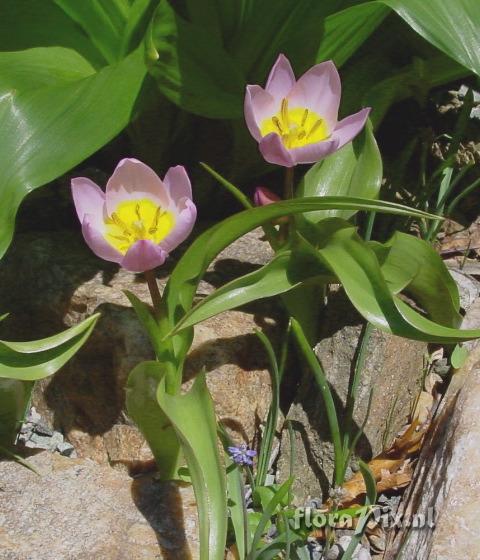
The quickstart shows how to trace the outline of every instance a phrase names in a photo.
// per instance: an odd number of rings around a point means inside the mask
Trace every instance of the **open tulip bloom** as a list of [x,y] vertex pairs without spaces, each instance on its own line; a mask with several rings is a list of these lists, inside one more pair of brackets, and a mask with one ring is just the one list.
[[72,191],[76,210],[82,226],[82,232],[87,243],[94,253],[106,260],[118,263],[124,268],[133,272],[143,272],[162,265],[170,252],[182,242],[190,233],[196,220],[196,208],[192,200],[191,184],[184,167],[178,166],[170,168],[162,181],[150,167],[135,159],[128,158],[120,161],[107,183],[105,192],[88,178],[79,177],[72,180]]
[[341,95],[341,85],[339,75],[333,61],[328,61],[314,66],[296,81],[295,77],[289,61],[284,55],[280,55],[270,72],[265,89],[257,85],[248,85],[245,100],[245,119],[250,132],[258,142],[261,153],[268,162],[288,167],[303,163],[314,163],[339,149],[354,138],[363,129],[371,108],[366,108],[339,121],[338,114]]

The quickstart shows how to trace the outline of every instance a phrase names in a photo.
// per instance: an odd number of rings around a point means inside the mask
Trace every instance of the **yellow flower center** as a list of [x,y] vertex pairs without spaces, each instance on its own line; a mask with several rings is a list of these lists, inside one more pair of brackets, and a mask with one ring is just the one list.
[[264,119],[261,124],[260,131],[263,137],[274,132],[281,137],[284,144],[287,149],[299,148],[312,143],[316,143],[324,140],[329,137],[329,131],[325,120],[316,113],[308,108],[298,107],[289,109],[288,105],[288,101],[285,97],[282,101],[280,111],[274,116]]
[[104,236],[108,243],[114,247],[124,255],[132,245],[140,240],[149,240],[156,244],[163,240],[173,229],[175,222],[174,216],[172,212],[164,210],[150,199],[144,198],[144,199],[125,201],[120,203],[112,214],[105,219],[105,229]]

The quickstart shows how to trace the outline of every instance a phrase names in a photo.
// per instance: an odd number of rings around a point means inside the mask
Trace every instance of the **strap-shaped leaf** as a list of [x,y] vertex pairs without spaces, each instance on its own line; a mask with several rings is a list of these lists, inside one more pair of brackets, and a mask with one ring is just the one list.
[[326,268],[320,262],[313,249],[308,250],[308,246],[306,242],[304,247],[280,252],[267,264],[257,270],[236,279],[219,288],[200,302],[177,324],[174,332],[177,332],[225,311],[236,308],[262,298],[270,297],[287,292],[301,283],[314,277],[326,283],[332,280],[332,276]]
[[[8,448],[12,446],[21,423],[25,416],[29,403],[35,380],[42,379],[58,371],[83,345],[91,333],[99,316],[98,314],[61,333],[41,340],[29,342],[16,342],[0,341],[0,444]],[[0,320],[5,319],[5,314]]]
[[[383,174],[382,159],[372,131],[372,127],[369,122],[363,133],[352,142],[348,143],[340,150],[314,165],[308,170],[299,186],[299,197],[324,196],[342,196],[361,197],[367,199],[377,199],[379,192]],[[305,214],[305,218],[310,221],[316,223],[327,217],[340,217],[347,219],[355,214],[355,210],[332,209]]]
[[350,197],[327,197],[314,197],[284,201],[266,206],[247,210],[228,218],[210,229],[198,237],[184,254],[173,271],[165,290],[168,312],[173,328],[190,309],[195,295],[198,283],[212,261],[225,247],[246,233],[268,221],[273,220],[289,214],[299,214],[312,211],[337,209],[350,210],[369,210],[404,215],[411,215],[423,218],[436,218],[435,216],[394,203]]
[[220,560],[224,558],[228,516],[225,467],[220,458],[217,436],[217,427],[213,403],[206,384],[205,374],[201,373],[197,376],[192,387],[187,394],[173,396],[166,393],[164,381],[160,382],[157,392],[157,397],[160,407],[171,423],[181,442],[188,465],[196,497],[199,518],[200,546],[200,560]]
[[81,347],[90,335],[99,316],[97,313],[81,323],[57,335],[36,341],[28,342],[18,342],[0,341],[0,378],[7,378],[25,381],[33,381],[41,379],[53,374],[65,364]]
[[162,479],[169,480],[176,478],[182,457],[181,451],[177,435],[169,419],[158,405],[157,396],[157,389],[167,372],[168,363],[152,362],[144,362],[139,364],[130,372],[126,387],[126,405],[129,416],[133,419],[147,441],[158,465],[160,475]]
[[336,219],[324,220],[320,225],[325,228],[325,235],[328,240],[319,250],[320,257],[341,282],[351,302],[364,317],[378,328],[406,338],[443,343],[453,343],[480,337],[480,330],[463,330],[447,327],[434,322],[416,311],[391,292],[384,277],[378,260],[372,249],[359,237],[354,228]]
[[450,327],[458,327],[463,319],[459,313],[460,304],[457,286],[441,258],[430,244],[416,237],[397,231],[388,242],[383,245],[373,242],[369,244],[376,253],[381,265],[382,273],[389,286],[390,290],[395,294],[405,291],[426,311],[431,319],[440,324]]

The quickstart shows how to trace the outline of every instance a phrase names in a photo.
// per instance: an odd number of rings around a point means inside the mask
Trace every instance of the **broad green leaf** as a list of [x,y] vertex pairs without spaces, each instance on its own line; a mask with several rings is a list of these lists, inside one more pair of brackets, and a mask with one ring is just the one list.
[[305,248],[301,250],[289,250],[280,252],[267,264],[257,270],[236,279],[219,288],[200,302],[178,322],[175,328],[175,332],[194,325],[209,318],[225,311],[233,309],[262,298],[275,296],[290,290],[304,281],[316,277],[321,277],[326,284],[332,277],[313,252],[308,252]]
[[118,61],[123,30],[127,20],[129,8],[127,3],[123,0],[91,0],[87,1],[67,0],[53,0],[69,17],[83,29],[100,53],[101,52],[107,62],[111,64]]
[[242,116],[246,82],[264,84],[269,70],[280,52],[287,53],[298,75],[317,62],[333,57],[340,66],[352,55],[388,14],[388,9],[376,3],[365,3],[358,5],[350,0],[333,0],[329,2],[317,2],[310,0],[287,0],[273,4],[269,2],[233,0],[216,1],[212,0],[192,0],[181,6],[166,2],[160,2],[153,28],[153,40],[158,57],[151,69],[163,94],[179,106],[191,112],[212,118],[237,118]]
[[157,391],[158,403],[174,428],[181,443],[188,465],[196,497],[199,519],[200,547],[200,560],[223,560],[225,551],[228,512],[227,503],[225,467],[221,462],[217,437],[217,427],[213,403],[206,384],[205,374],[201,373],[196,378],[192,387],[188,393],[174,396],[166,393],[165,384],[161,382]]
[[[132,117],[133,108],[145,75],[142,52],[137,51],[118,64],[106,67],[94,74],[88,63],[72,51],[53,47],[46,49],[33,49],[20,52],[0,53],[0,126],[2,130],[2,142],[0,146],[0,257],[4,254],[12,238],[15,215],[22,200],[26,194],[63,174],[107,143],[126,126]],[[50,73],[51,84],[46,84],[46,73]]]
[[332,59],[338,67],[342,66],[357,50],[382,22],[388,13],[388,9],[375,2],[367,2],[354,5],[325,17],[319,48],[316,57],[317,62]]
[[121,60],[129,51],[132,46],[136,46],[145,33],[149,20],[159,0],[91,0],[87,2],[74,0],[53,0],[71,20],[81,27],[90,40],[108,63],[112,64]]
[[106,60],[91,42],[89,38],[77,24],[59,7],[51,0],[12,0],[0,2],[0,51],[20,51],[37,47],[62,47],[73,50],[99,68],[106,64]]
[[437,0],[380,0],[394,10],[417,32],[428,41],[474,73],[480,76],[480,52],[478,46],[478,39],[480,35],[480,21],[478,0],[457,0],[453,1]]
[[416,237],[399,232],[396,232],[388,242],[383,245],[372,242],[371,247],[375,250],[380,247],[381,252],[387,250],[384,254],[376,253],[381,265],[382,271],[391,291],[396,294],[405,291],[426,311],[431,319],[442,325],[455,328],[460,325],[462,318],[459,313],[460,305],[458,289],[443,261],[430,244]]
[[177,479],[177,473],[182,457],[179,441],[169,419],[160,407],[157,400],[157,390],[165,375],[167,370],[164,363],[156,362],[143,362],[136,366],[130,373],[126,386],[126,405],[128,413],[142,433],[147,441],[158,465],[160,476],[165,480]]
[[28,342],[20,342],[0,341],[0,378],[8,378],[25,381],[35,381],[51,375],[59,369],[79,350],[91,333],[99,316],[96,314],[80,323],[57,335],[36,341]]
[[407,338],[432,342],[451,343],[480,337],[480,330],[462,330],[443,326],[430,320],[416,311],[391,292],[381,270],[380,264],[374,252],[358,235],[353,227],[336,219],[329,219],[318,225],[323,227],[328,242],[318,249],[320,257],[338,278],[351,302],[362,315],[379,329]]
[[[370,125],[369,123],[362,134],[352,142],[347,144],[340,150],[312,166],[305,175],[299,187],[299,197],[323,196],[344,196],[369,198],[374,199],[378,197],[383,173],[381,156]],[[341,217],[347,219],[353,215],[355,211],[335,209],[306,214],[307,219],[315,223],[327,217]]]
[[170,3],[164,1],[159,4],[152,27],[152,37],[157,59],[150,66],[149,70],[155,79],[160,90],[171,101],[190,112],[213,118],[237,118],[243,114],[243,100],[245,80],[234,61],[223,47],[220,36],[199,24],[185,20],[173,8]]
[[[290,214],[298,214],[320,210],[340,209],[345,210],[369,210],[404,215],[412,215],[425,218],[436,218],[435,216],[394,203],[356,198],[346,197],[312,197],[284,201],[258,208],[243,211],[217,224],[198,237],[180,259],[171,275],[164,292],[167,305],[169,319],[173,328],[191,308],[196,291],[198,283],[212,261],[221,251],[236,239],[253,229],[268,221]],[[189,346],[185,341],[176,355],[181,362]]]

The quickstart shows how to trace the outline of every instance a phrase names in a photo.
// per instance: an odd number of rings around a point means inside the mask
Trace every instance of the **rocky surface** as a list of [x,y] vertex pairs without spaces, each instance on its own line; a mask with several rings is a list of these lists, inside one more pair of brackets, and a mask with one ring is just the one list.
[[[451,381],[427,436],[415,472],[414,480],[402,505],[402,513],[407,519],[416,514],[433,517],[434,525],[418,530],[398,529],[389,546],[386,560],[409,560],[413,558],[420,560],[450,560],[454,559],[473,560],[480,558],[480,518],[479,514],[480,489],[480,345],[478,340],[468,344],[471,352],[465,364],[453,374]],[[478,298],[468,311],[463,327],[480,328],[480,302]]]
[[132,479],[126,474],[88,459],[73,459],[45,452],[29,458],[30,463],[40,472],[41,477],[14,462],[0,462],[0,560],[7,560],[161,560],[188,560],[198,558],[198,530],[194,496],[191,487],[180,487],[172,483],[161,483],[148,476]]
[[[381,452],[383,444],[388,445],[401,427],[406,423],[413,399],[419,391],[426,345],[422,343],[411,341],[374,330],[368,344],[365,362],[358,391],[354,417],[354,432],[358,430],[366,417],[370,393],[373,389],[370,412],[364,433],[356,448],[360,456],[367,459]],[[294,473],[298,476],[293,488],[297,503],[303,503],[311,497],[318,498],[326,497],[333,472],[333,450],[322,398],[313,376],[309,373],[302,374],[299,368],[298,373],[301,380],[299,390],[287,416],[291,420],[295,438],[295,462]],[[323,316],[321,340],[315,349],[330,382],[341,420],[358,348],[363,321],[341,291],[332,295],[329,305]],[[288,477],[290,461],[290,443],[284,430],[279,465],[279,474],[281,481]]]
[[[128,289],[145,301],[150,301],[147,287],[142,276],[130,273],[95,257],[86,246],[80,235],[68,231],[18,235],[0,268],[0,309],[11,314],[1,325],[0,337],[8,339],[34,339],[50,335],[76,323],[95,312],[101,312],[101,317],[89,341],[73,360],[52,378],[37,384],[33,400],[35,407],[49,425],[62,432],[74,446],[79,457],[91,458],[100,463],[114,462],[120,465],[139,458],[147,459],[150,453],[143,440],[124,413],[124,385],[130,371],[138,362],[153,358],[152,350],[123,291]],[[255,327],[261,326],[272,330],[279,312],[273,306],[259,304],[254,311],[233,311],[207,321],[196,328],[193,350],[186,367],[186,374],[190,378],[205,365],[208,372],[207,381],[216,405],[217,414],[227,423],[235,439],[251,442],[259,422],[266,415],[271,393],[265,355],[253,333]],[[220,255],[209,270],[199,288],[199,295],[210,293],[215,287],[266,262],[270,255],[269,245],[260,241],[261,231],[254,231],[236,242]],[[164,285],[174,264],[173,260],[158,270],[160,286]]]

